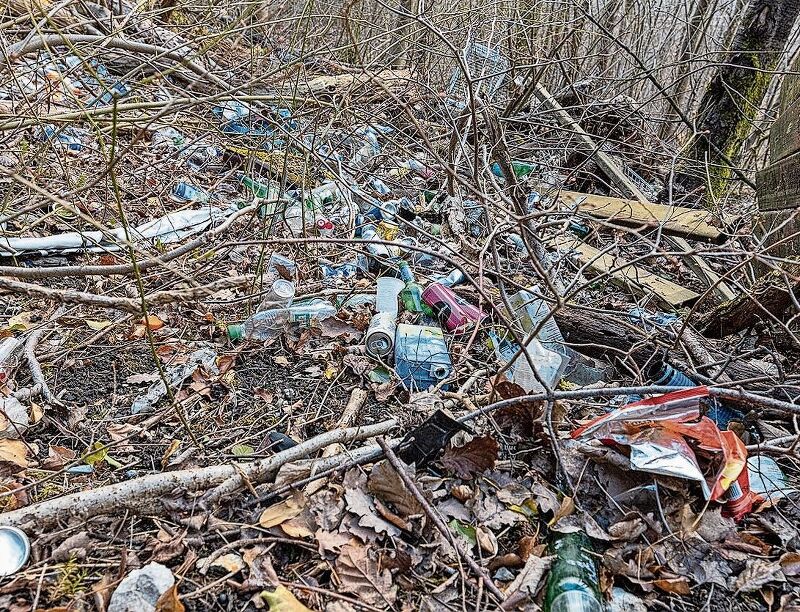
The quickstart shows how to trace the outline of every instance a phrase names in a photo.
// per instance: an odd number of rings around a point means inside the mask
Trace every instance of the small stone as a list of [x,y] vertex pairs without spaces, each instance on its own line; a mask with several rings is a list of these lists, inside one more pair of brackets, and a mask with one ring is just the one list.
[[155,612],[157,603],[161,596],[173,586],[175,581],[173,574],[166,566],[153,562],[140,569],[132,571],[129,575],[124,578],[112,595],[107,612]]

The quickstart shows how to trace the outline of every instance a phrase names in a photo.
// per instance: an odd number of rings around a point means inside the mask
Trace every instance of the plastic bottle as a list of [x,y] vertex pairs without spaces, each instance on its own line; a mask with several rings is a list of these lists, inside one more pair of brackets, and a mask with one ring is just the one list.
[[546,302],[529,291],[522,290],[509,297],[509,302],[514,311],[514,318],[519,323],[521,330],[530,335],[536,328],[540,328],[536,336],[546,348],[563,356],[566,362],[570,359],[565,344],[565,340],[556,323]]
[[603,608],[599,588],[599,575],[595,558],[592,555],[592,546],[588,537],[582,531],[565,534],[559,534],[551,546],[556,559],[550,570],[547,582],[544,603],[544,612],[602,612]]
[[405,309],[411,312],[417,313],[425,311],[422,299],[422,295],[423,289],[420,284],[416,282],[414,275],[410,267],[406,261],[401,260],[398,265],[401,278],[406,284],[400,293],[400,297]]
[[6,382],[11,376],[19,364],[19,360],[17,354],[22,345],[21,341],[11,335],[0,342],[0,383]]
[[511,366],[506,371],[506,377],[512,382],[520,386],[526,393],[535,392],[544,392],[545,390],[539,379],[552,389],[558,384],[562,370],[562,357],[558,354],[545,348],[536,338],[532,338],[526,346],[527,352],[534,364],[539,378],[534,373],[524,353],[520,352],[518,344],[505,339],[501,340],[494,332],[489,332],[489,340],[498,360],[504,363],[511,362]]
[[181,202],[193,202],[208,203],[212,197],[208,193],[199,188],[184,182],[180,182],[174,186],[171,196],[172,199]]
[[[514,174],[518,179],[526,176],[535,170],[536,166],[526,162],[516,161],[512,161],[512,167]],[[505,178],[499,163],[495,162],[491,167],[492,173],[499,178]]]
[[[361,227],[361,238],[366,241],[379,240],[384,240],[378,232],[374,224],[366,224]],[[369,253],[375,257],[390,258],[390,254],[386,245],[382,244],[367,244],[366,248]]]
[[287,324],[295,323],[303,327],[311,327],[313,320],[320,321],[334,316],[337,312],[336,308],[326,301],[319,299],[308,303],[295,305],[284,308],[266,310],[255,314],[242,324],[228,326],[228,336],[233,340],[247,339],[258,340],[269,340],[279,335]]
[[448,275],[434,279],[434,282],[438,282],[438,283],[447,287],[452,287],[463,283],[467,280],[464,274],[460,269],[456,268],[451,270]]
[[290,306],[295,294],[295,285],[290,281],[279,278],[273,281],[268,292],[263,298],[258,310],[260,311],[286,307]]

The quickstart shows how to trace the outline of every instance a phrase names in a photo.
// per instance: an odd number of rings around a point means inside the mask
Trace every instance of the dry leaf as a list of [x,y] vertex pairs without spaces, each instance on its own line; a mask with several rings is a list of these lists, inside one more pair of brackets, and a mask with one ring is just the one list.
[[165,451],[161,459],[161,465],[162,469],[166,467],[168,463],[171,456],[175,454],[183,442],[181,440],[173,439],[168,447]]
[[112,321],[108,320],[86,320],[86,323],[89,328],[96,331],[100,331],[106,328],[111,325],[112,325]]
[[549,524],[554,525],[564,518],[572,514],[575,510],[575,506],[573,498],[569,496],[565,496],[562,501],[560,506],[554,515],[552,519]]
[[0,439],[0,463],[8,463],[21,468],[27,468],[30,464],[27,459],[28,453],[28,447],[22,440]]
[[76,457],[76,453],[71,449],[65,447],[54,445],[50,445],[48,451],[48,457],[42,464],[42,468],[49,470],[60,470],[66,464],[73,461]]
[[210,568],[218,567],[225,571],[225,573],[238,572],[245,568],[245,564],[244,561],[240,555],[236,553],[228,553],[219,557],[207,566]]
[[6,330],[11,331],[26,331],[32,327],[32,320],[35,316],[35,312],[21,312],[9,318]]
[[179,598],[177,590],[177,584],[174,584],[170,589],[163,593],[156,604],[156,612],[184,612],[185,609]]
[[273,567],[265,546],[258,545],[243,551],[242,557],[249,569],[249,576],[242,584],[242,589],[246,591],[251,590],[262,590],[266,588],[274,588],[279,585],[279,580]]
[[282,356],[277,356],[273,358],[273,362],[277,365],[284,366],[284,367],[289,366],[289,362],[287,357],[280,355]]
[[748,559],[745,569],[739,574],[733,585],[737,592],[752,592],[756,591],[769,582],[781,582],[785,581],[780,562],[772,562],[756,558],[754,559]]
[[529,556],[523,568],[509,586],[506,592],[508,596],[518,591],[522,591],[532,597],[535,596],[542,582],[543,577],[552,564],[554,556],[541,557]]
[[335,564],[336,572],[341,583],[341,590],[355,594],[362,601],[374,606],[391,606],[397,598],[397,587],[392,584],[391,572],[387,569],[380,569],[376,560],[370,558],[368,549],[362,546],[346,545],[341,550]]
[[441,462],[444,467],[463,479],[469,479],[487,470],[494,468],[499,449],[497,441],[492,436],[484,436],[475,438],[463,446],[457,447],[448,447],[443,456]]
[[[400,515],[404,518],[414,515],[423,515],[424,511],[421,505],[409,490],[394,468],[388,462],[384,460],[374,466],[368,480],[368,490],[383,502],[391,504]],[[403,463],[404,470],[411,477],[411,469]]]
[[779,561],[784,575],[790,578],[795,578],[800,577],[800,553],[792,552],[788,552],[781,556]]
[[263,511],[259,518],[259,524],[261,527],[268,528],[276,526],[297,516],[301,513],[307,502],[305,495],[297,490],[292,496],[281,502],[274,504]]
[[273,592],[265,591],[261,592],[261,597],[268,603],[270,612],[313,612],[299,601],[290,591],[280,584]]
[[654,580],[653,584],[658,588],[665,592],[680,595],[691,595],[691,587],[688,579],[684,577],[677,577],[679,578],[662,579]]

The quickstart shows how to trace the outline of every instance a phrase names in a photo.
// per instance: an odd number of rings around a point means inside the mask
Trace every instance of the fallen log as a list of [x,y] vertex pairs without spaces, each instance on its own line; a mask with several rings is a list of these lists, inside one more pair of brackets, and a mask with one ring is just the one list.
[[[565,306],[554,311],[554,317],[566,339],[568,345],[585,354],[618,362],[625,362],[630,369],[644,368],[652,362],[656,351],[666,350],[668,359],[675,362],[684,362],[687,356],[681,351],[673,348],[674,340],[656,331],[649,332],[640,328],[622,316],[618,317],[600,312]],[[692,342],[700,339],[703,347],[713,359],[724,364],[723,372],[733,381],[769,378],[777,383],[779,379],[778,369],[772,364],[758,360],[733,357],[713,341],[692,333]],[[752,389],[771,390],[775,386],[772,382],[748,384]],[[718,369],[707,362],[697,366],[701,372],[707,368]]]
[[350,442],[384,434],[396,426],[396,420],[388,420],[374,425],[329,431],[268,458],[248,463],[228,464],[153,474],[127,481],[100,487],[44,501],[6,513],[0,514],[0,525],[12,525],[29,532],[46,530],[73,517],[84,520],[97,516],[128,511],[138,515],[153,514],[164,514],[165,508],[162,499],[179,491],[186,493],[200,492],[233,480],[238,486],[244,486],[245,480],[254,485],[265,481],[273,476],[281,466],[292,461],[303,459],[331,444]]
[[722,338],[753,326],[760,321],[779,320],[787,309],[794,305],[800,294],[800,262],[783,264],[783,269],[775,269],[763,276],[747,291],[733,299],[718,306],[707,312],[700,315],[696,328],[708,338]]

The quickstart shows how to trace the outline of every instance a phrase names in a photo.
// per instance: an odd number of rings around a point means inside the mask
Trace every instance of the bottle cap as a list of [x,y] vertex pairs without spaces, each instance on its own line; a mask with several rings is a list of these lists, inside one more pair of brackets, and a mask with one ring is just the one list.
[[243,338],[244,332],[244,325],[229,325],[227,329],[228,336],[232,340],[239,340]]

